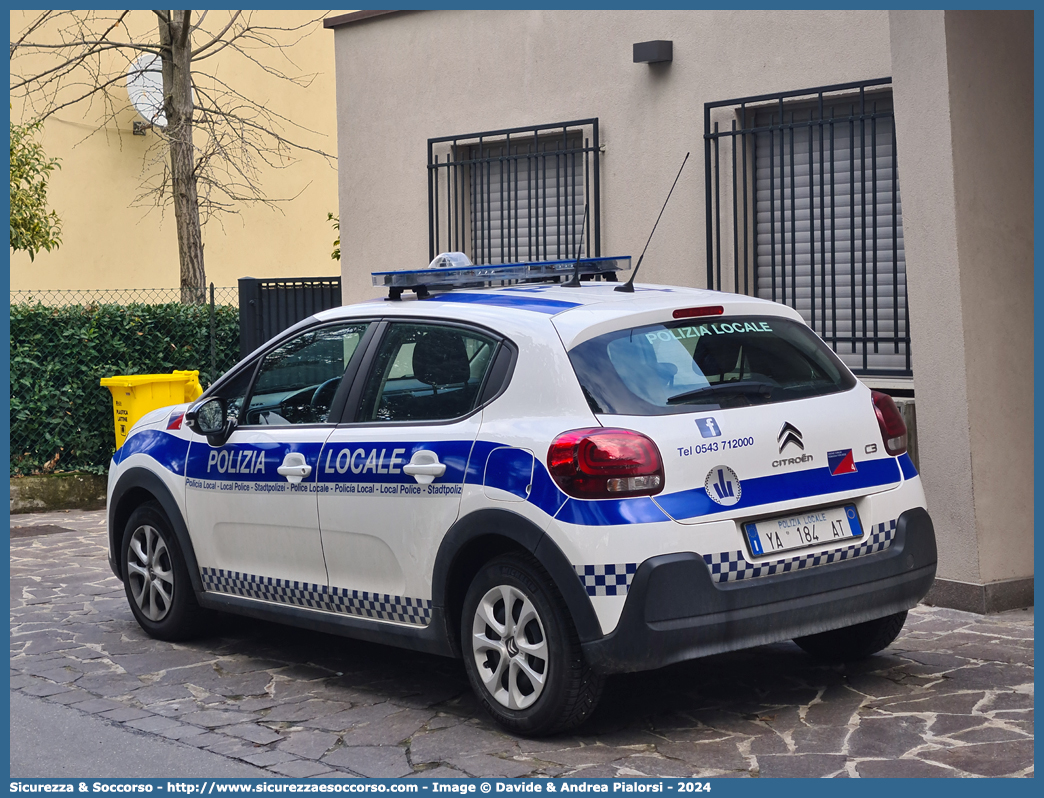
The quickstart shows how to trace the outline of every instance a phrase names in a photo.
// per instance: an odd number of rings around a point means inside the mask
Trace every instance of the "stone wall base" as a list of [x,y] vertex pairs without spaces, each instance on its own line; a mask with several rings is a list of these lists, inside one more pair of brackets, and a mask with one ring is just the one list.
[[984,584],[967,583],[937,578],[923,602],[927,604],[983,614],[1034,606],[1034,584],[1032,578],[1008,580]]
[[19,477],[10,479],[10,514],[72,509],[93,510],[105,508],[107,477],[103,475],[81,474],[55,474],[55,475]]

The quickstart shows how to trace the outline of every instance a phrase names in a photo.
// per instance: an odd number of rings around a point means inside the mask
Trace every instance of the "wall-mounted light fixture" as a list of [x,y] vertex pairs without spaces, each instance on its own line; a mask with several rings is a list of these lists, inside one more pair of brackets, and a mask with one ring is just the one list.
[[656,40],[633,44],[633,63],[652,63],[671,62],[673,58],[673,40]]

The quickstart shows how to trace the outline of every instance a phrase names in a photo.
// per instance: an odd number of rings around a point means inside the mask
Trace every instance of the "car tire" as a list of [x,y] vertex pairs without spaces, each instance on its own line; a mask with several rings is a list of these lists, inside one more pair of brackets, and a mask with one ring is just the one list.
[[795,638],[794,642],[808,653],[820,659],[833,662],[845,662],[865,659],[889,646],[899,635],[907,617],[907,610],[898,613],[858,624],[805,637]]
[[150,502],[140,506],[131,514],[124,531],[121,550],[123,581],[130,608],[139,625],[151,637],[171,641],[188,639],[204,631],[208,614],[198,604],[183,556],[169,520],[158,503]]
[[579,726],[592,714],[601,696],[604,678],[586,664],[574,625],[556,585],[538,561],[528,554],[512,553],[499,556],[486,563],[474,578],[465,597],[461,623],[461,642],[468,678],[485,711],[501,726],[512,733],[531,736],[545,735]]

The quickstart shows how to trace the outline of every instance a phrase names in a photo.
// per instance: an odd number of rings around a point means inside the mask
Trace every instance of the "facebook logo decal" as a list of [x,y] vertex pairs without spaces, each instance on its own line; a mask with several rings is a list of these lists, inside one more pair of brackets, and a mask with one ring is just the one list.
[[720,437],[722,433],[716,421],[712,416],[705,418],[700,418],[696,419],[697,426],[700,431],[703,438],[707,438]]

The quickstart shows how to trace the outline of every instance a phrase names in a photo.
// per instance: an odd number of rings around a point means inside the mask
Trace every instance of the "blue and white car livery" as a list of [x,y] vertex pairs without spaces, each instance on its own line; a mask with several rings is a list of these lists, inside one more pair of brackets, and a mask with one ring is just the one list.
[[840,659],[868,656],[890,644],[934,578],[937,548],[920,481],[906,448],[906,426],[890,397],[866,389],[789,308],[759,299],[686,288],[638,284],[632,294],[613,290],[618,259],[591,259],[579,268],[593,278],[576,285],[525,280],[575,267],[560,263],[374,275],[396,301],[375,300],[323,312],[294,326],[238,364],[192,405],[154,411],[139,422],[114,457],[109,474],[110,561],[139,623],[153,636],[174,639],[191,635],[209,610],[235,612],[464,659],[469,678],[487,711],[502,725],[519,733],[545,734],[581,723],[596,706],[605,676],[790,638],[817,656]]

